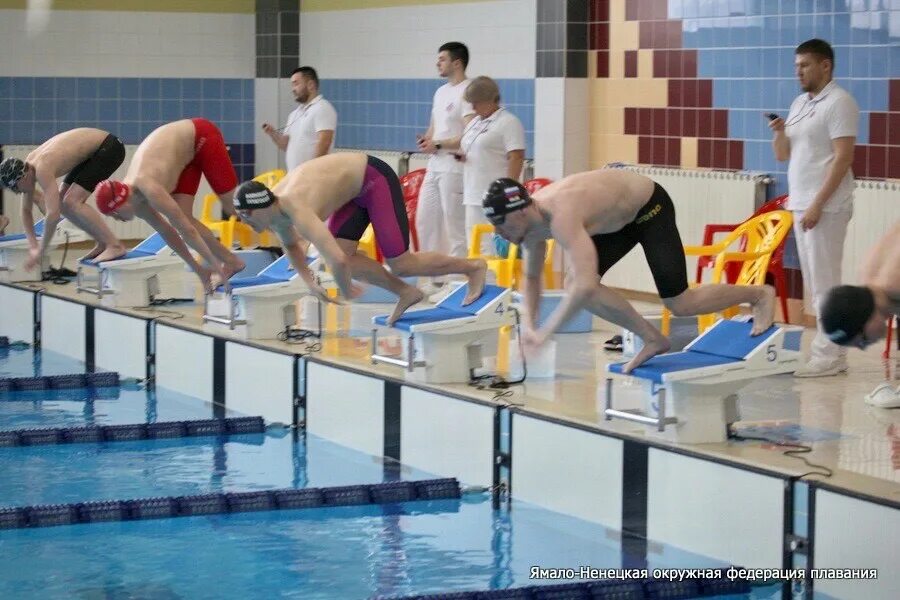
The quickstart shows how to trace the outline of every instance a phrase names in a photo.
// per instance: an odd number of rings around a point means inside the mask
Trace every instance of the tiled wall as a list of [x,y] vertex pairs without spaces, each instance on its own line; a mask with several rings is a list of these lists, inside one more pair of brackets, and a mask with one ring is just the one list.
[[[415,147],[415,136],[425,131],[429,124],[432,99],[435,90],[445,82],[437,79],[331,79],[322,81],[322,92],[334,105],[338,113],[339,123],[335,145],[346,148],[366,148],[403,151],[413,151]],[[526,130],[527,157],[533,156],[534,105],[534,81],[530,79],[498,79],[502,104],[521,120]]]
[[794,47],[804,40],[819,36],[833,44],[836,55],[836,80],[853,94],[862,111],[854,171],[857,177],[900,178],[900,5],[895,1],[792,0],[786,1],[672,0],[591,0],[589,46],[594,66],[591,99],[592,165],[597,166],[616,160],[672,166],[759,170],[776,174],[772,195],[786,193],[786,164],[774,161],[764,112],[786,113],[791,102],[800,92],[793,69]]

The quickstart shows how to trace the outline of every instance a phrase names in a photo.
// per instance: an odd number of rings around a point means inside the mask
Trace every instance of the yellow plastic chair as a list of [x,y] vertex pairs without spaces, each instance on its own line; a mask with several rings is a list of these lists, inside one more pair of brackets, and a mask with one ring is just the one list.
[[378,252],[373,228],[370,223],[358,243],[358,251],[364,254],[373,260],[380,261],[380,256]]
[[481,255],[482,236],[494,234],[494,227],[489,224],[477,224],[473,227],[471,236],[468,257],[471,258],[482,258],[487,262],[488,270],[494,272],[496,277],[496,285],[508,288],[514,287],[515,275],[516,259],[513,255],[513,250],[514,246],[510,245],[510,258],[493,255]]
[[[557,279],[556,274],[553,269],[553,257],[555,250],[555,239],[552,238],[547,240],[546,251],[543,267],[543,285],[544,289],[558,289],[562,286],[557,284]],[[513,269],[513,281],[516,288],[518,288],[522,277],[522,261],[518,256],[518,246],[514,244],[510,244],[507,260],[511,262],[511,269]]]
[[[758,215],[741,224],[718,244],[703,246],[684,246],[686,256],[716,256],[711,283],[721,283],[726,280],[725,267],[728,262],[743,262],[736,285],[764,285],[771,257],[790,231],[792,224],[792,214],[785,210],[777,210]],[[698,331],[702,333],[719,319],[719,313],[698,315]],[[670,335],[671,312],[664,308],[662,316],[661,330],[664,335]],[[738,314],[738,307],[734,306],[721,311],[722,318],[730,318]],[[742,238],[746,238],[745,251],[728,251],[729,247],[736,244],[740,245]]]
[[[236,236],[241,247],[251,247],[255,233],[251,227],[246,224],[238,222],[234,217],[224,220],[213,218],[213,208],[219,197],[213,194],[208,194],[204,196],[200,221],[214,233],[218,234],[221,243],[227,248],[232,248]],[[274,187],[286,174],[284,170],[276,169],[259,175],[253,179],[270,188]],[[274,245],[272,235],[267,231],[259,235],[259,245]]]

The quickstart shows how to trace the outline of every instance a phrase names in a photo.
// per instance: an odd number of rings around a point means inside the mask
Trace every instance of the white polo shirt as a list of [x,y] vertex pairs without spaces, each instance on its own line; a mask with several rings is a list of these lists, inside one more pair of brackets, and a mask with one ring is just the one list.
[[[475,113],[472,105],[464,100],[464,93],[470,82],[467,78],[455,85],[447,83],[438,88],[433,96],[432,119],[433,128],[432,139],[437,140],[444,140],[460,136],[463,132],[463,118]],[[462,173],[462,165],[452,157],[453,150],[440,150],[428,160],[427,169],[436,172],[449,172]]]
[[465,205],[481,206],[484,193],[495,179],[507,176],[507,152],[525,149],[525,133],[523,125],[517,117],[504,108],[500,108],[484,120],[478,115],[469,123],[462,137],[460,150],[465,156],[463,167],[464,196],[463,201]]
[[[790,142],[790,157],[788,169],[789,199],[786,208],[795,211],[807,210],[826,179],[829,166],[834,158],[832,140],[843,137],[856,137],[858,132],[859,110],[857,104],[851,95],[831,80],[815,98],[810,99],[808,93],[803,93],[794,100],[785,123],[785,132]],[[850,208],[854,186],[853,173],[849,168],[836,190],[822,209],[826,212],[839,212]]]
[[[289,136],[288,144],[286,150],[286,165],[289,170],[315,157],[318,140],[318,133],[322,131],[336,130],[337,114],[332,104],[320,94],[307,103],[299,105],[296,109],[289,114],[284,133]],[[333,150],[334,138],[332,142],[329,152]]]

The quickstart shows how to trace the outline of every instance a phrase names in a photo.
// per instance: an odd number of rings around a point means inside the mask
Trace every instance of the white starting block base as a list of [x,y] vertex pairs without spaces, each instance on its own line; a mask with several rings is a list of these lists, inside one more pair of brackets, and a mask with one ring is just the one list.
[[309,294],[309,289],[298,280],[284,283],[256,286],[244,289],[236,288],[231,293],[219,292],[209,296],[206,301],[204,329],[210,331],[230,331],[234,335],[242,339],[274,339],[277,334],[295,321],[296,302]]
[[[801,328],[774,326],[760,336],[750,337],[752,323],[741,316],[734,320],[720,321],[688,345],[683,352],[670,353],[654,357],[627,375],[620,373],[625,362],[607,365],[606,408],[605,413],[607,420],[617,418],[654,426],[648,435],[682,443],[704,443],[721,442],[727,439],[729,425],[739,419],[736,393],[755,379],[794,371],[800,363],[800,342]],[[631,378],[643,387],[644,407],[613,405],[614,382],[616,378]]]
[[401,357],[380,355],[374,352],[378,347],[378,326],[386,326],[387,314],[373,318],[372,345],[372,362],[390,364],[403,367],[407,381],[423,383],[464,383],[470,381],[472,371],[483,366],[482,350],[487,341],[496,338],[499,328],[513,322],[510,310],[511,293],[509,289],[490,285],[486,286],[481,297],[468,306],[463,306],[462,302],[468,292],[468,285],[462,285],[431,309],[408,311],[393,325],[394,329],[409,333]]
[[0,281],[5,283],[14,282],[40,282],[42,279],[42,272],[48,270],[50,265],[49,257],[45,254],[42,259],[40,268],[36,268],[30,271],[25,269],[24,265],[29,256],[27,245],[24,249],[20,248],[4,248],[0,247]]
[[[111,261],[102,263],[94,267],[83,265],[79,267],[78,289],[83,292],[96,293],[105,307],[124,307],[147,306],[155,297],[181,297],[185,295],[185,286],[180,283],[183,273],[183,262],[177,257],[158,256],[151,259],[138,261]],[[194,296],[192,287],[190,296]]]

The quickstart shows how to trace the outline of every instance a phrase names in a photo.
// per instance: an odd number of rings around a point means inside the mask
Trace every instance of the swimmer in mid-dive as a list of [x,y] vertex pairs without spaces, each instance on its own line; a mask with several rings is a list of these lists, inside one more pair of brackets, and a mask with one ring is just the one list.
[[[598,170],[571,175],[535,192],[532,198],[521,184],[509,178],[496,179],[484,195],[483,204],[485,215],[504,239],[523,247],[525,278],[523,293],[527,321],[522,340],[526,347],[533,349],[541,345],[582,307],[600,317],[634,332],[643,340],[644,346],[623,370],[626,374],[653,356],[670,350],[670,342],[634,309],[626,299],[601,283],[602,276],[635,246],[641,244],[663,304],[675,315],[686,316],[715,312],[741,303],[750,303],[754,318],[753,335],[759,335],[773,323],[775,291],[768,286],[706,285],[691,289],[688,284],[684,250],[676,224],[674,205],[665,190],[647,177],[624,170]],[[535,329],[541,290],[541,275],[546,249],[546,240],[551,237],[557,240],[570,256],[572,273],[567,279],[568,292],[543,326]]]
[[[78,128],[57,134],[29,153],[24,161],[13,157],[7,158],[0,166],[0,183],[15,192],[23,194],[22,221],[30,249],[25,265],[26,269],[33,269],[50,247],[59,221],[64,216],[95,239],[98,244],[84,257],[90,259],[100,258],[106,260],[123,256],[127,250],[96,211],[86,201],[98,183],[112,175],[125,159],[125,147],[119,139],[105,131],[92,128]],[[38,205],[45,216],[44,234],[40,240],[35,234],[33,212],[34,203]],[[62,184],[57,185],[57,178],[64,175]]]
[[[222,136],[217,127],[207,119],[195,118],[168,123],[154,130],[139,146],[122,181],[107,180],[100,183],[95,192],[98,210],[119,220],[128,221],[137,216],[144,220],[160,233],[168,245],[197,273],[207,290],[215,289],[219,284],[227,284],[228,278],[244,268],[244,262],[221,244],[209,230],[193,216],[193,206],[201,176],[205,177],[222,204],[224,212],[234,215],[232,199],[238,180]],[[200,254],[207,266],[200,265],[189,252],[188,246]]]
[[[315,246],[332,272],[344,296],[350,298],[357,294],[351,283],[352,276],[393,292],[400,299],[387,323],[392,324],[411,306],[423,300],[425,294],[399,277],[462,274],[468,278],[469,289],[463,304],[468,304],[479,298],[485,285],[486,265],[484,260],[456,258],[432,252],[410,253],[409,248],[409,226],[399,178],[386,163],[374,157],[359,153],[340,153],[315,158],[293,169],[271,190],[256,181],[244,182],[235,195],[234,202],[239,216],[258,231],[273,229],[279,237],[294,267],[316,294],[324,298],[324,292],[316,283],[305,262],[306,240]],[[391,271],[357,251],[359,241],[371,222],[377,242]]]

